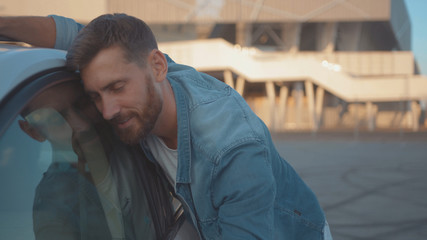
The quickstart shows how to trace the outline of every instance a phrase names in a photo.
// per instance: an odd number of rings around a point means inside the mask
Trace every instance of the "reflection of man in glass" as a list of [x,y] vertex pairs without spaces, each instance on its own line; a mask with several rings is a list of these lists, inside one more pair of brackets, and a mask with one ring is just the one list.
[[[51,88],[38,95],[26,108],[23,112],[24,120],[19,121],[20,128],[34,139],[41,142],[47,140],[52,146],[52,162],[43,177],[36,190],[33,210],[34,228],[36,239],[124,239],[123,221],[116,186],[113,182],[109,163],[104,150],[107,143],[101,141],[94,125],[89,122],[88,117],[96,119],[96,111],[83,95],[81,85],[74,83],[66,83]],[[52,101],[54,98],[61,101]]]

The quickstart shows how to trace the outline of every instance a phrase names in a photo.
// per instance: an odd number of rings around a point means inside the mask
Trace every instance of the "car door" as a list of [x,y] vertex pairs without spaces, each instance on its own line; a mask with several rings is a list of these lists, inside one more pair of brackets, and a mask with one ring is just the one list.
[[125,145],[119,141],[112,130],[85,95],[78,75],[61,69],[51,69],[32,76],[10,91],[0,102],[0,239],[194,239],[198,236],[192,225],[185,221],[178,203],[174,199],[165,181],[159,175],[156,166],[147,160],[139,148]]

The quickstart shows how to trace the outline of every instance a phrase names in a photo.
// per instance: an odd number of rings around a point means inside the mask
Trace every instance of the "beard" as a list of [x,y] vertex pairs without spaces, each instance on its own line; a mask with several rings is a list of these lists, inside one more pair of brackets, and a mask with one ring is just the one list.
[[[130,145],[135,145],[139,143],[139,141],[143,139],[153,130],[162,109],[163,101],[159,93],[156,89],[153,84],[154,80],[149,74],[146,77],[147,82],[146,89],[147,96],[146,99],[145,104],[131,110],[129,110],[125,113],[121,113],[110,121],[114,127],[116,133],[123,142]],[[117,126],[119,122],[121,122],[126,119],[132,119],[135,123],[131,125],[126,128],[120,128]]]

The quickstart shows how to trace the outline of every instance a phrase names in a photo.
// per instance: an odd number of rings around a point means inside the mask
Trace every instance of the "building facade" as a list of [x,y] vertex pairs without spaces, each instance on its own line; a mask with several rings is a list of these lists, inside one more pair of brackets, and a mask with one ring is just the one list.
[[280,131],[292,130],[347,129],[406,129],[415,131],[426,129],[427,78],[421,75],[411,49],[411,24],[404,0],[199,0],[98,0],[92,3],[89,10],[85,1],[55,1],[56,7],[37,11],[33,1],[22,1],[28,9],[26,13],[22,8],[12,7],[17,1],[5,0],[0,6],[0,14],[5,15],[44,15],[53,13],[72,17],[84,23],[104,12],[122,12],[139,17],[151,26],[160,43],[160,48],[178,62],[191,65],[226,82],[242,94],[252,108],[273,130]]

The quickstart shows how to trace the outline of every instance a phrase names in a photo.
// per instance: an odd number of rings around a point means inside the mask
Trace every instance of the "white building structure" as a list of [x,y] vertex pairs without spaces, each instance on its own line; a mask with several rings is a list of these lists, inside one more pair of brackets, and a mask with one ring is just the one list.
[[274,130],[311,130],[343,128],[350,129],[406,129],[416,131],[426,128],[427,78],[420,74],[411,49],[411,25],[404,0],[205,0],[97,0],[93,1],[49,0],[40,1],[22,0],[3,0],[0,6],[0,15],[38,15],[57,14],[72,17],[84,23],[103,13],[122,12],[139,17],[148,23],[156,34],[162,50],[178,62],[193,66],[199,70],[211,74],[235,88],[244,97],[255,112]]

